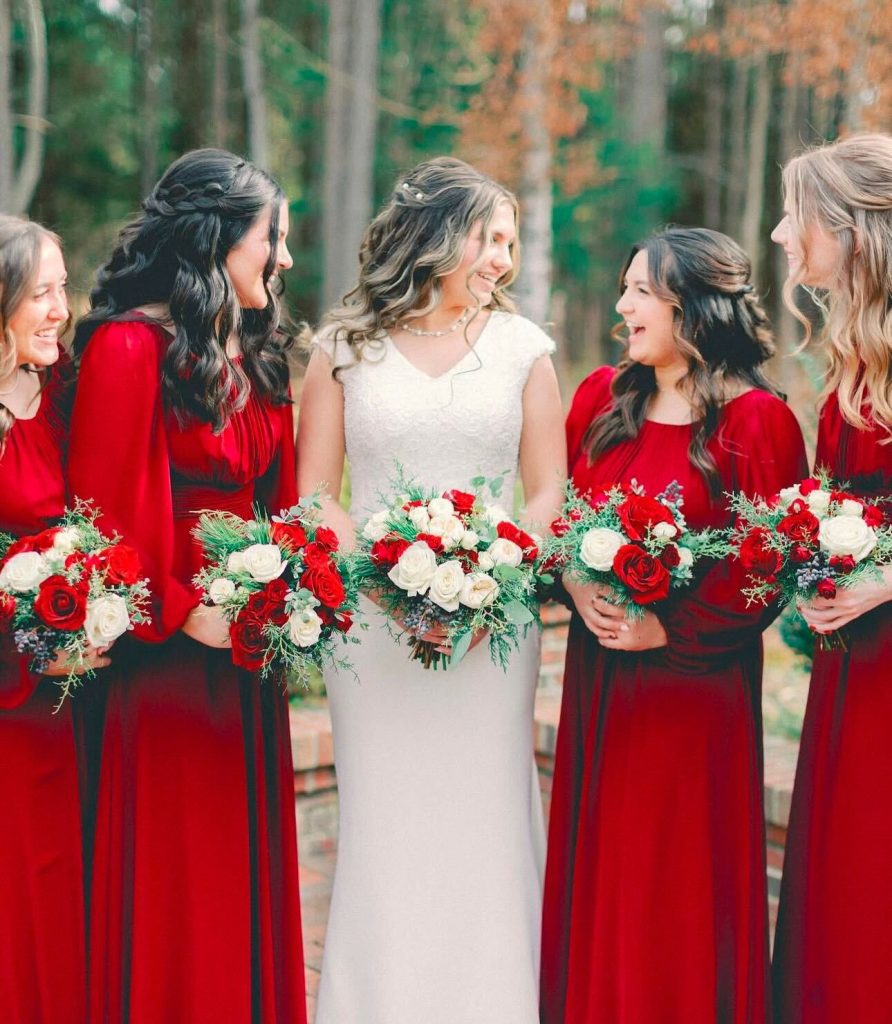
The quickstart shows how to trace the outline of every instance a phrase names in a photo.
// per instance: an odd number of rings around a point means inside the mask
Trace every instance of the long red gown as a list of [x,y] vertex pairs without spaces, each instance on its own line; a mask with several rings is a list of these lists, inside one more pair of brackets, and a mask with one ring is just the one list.
[[[892,1019],[892,613],[892,603],[883,604],[845,626],[849,651],[815,652],[790,817],[773,965],[777,1024],[888,1024]],[[892,446],[879,443],[888,435],[877,428],[858,430],[844,422],[833,394],[822,408],[815,465],[826,465],[837,480],[848,481],[851,491],[869,498],[892,497]]]
[[[760,698],[761,632],[774,612],[746,607],[734,565],[724,561],[657,611],[670,637],[667,648],[639,653],[606,651],[574,613],[569,639],[556,758],[545,885],[541,1001],[544,1024],[761,1024],[768,1010],[768,940],[763,807]],[[724,501],[711,499],[701,474],[687,459],[691,427],[646,421],[636,438],[610,449],[589,466],[580,442],[590,422],[609,407],[612,369],[602,367],[582,383],[566,423],[571,472],[576,487],[594,492],[635,479],[653,497],[674,479],[684,487],[684,512],[690,528],[726,526],[730,518]],[[801,477],[807,465],[800,429],[787,405],[765,392],[751,391],[726,404],[720,435],[709,442],[725,488],[768,494]]]
[[[52,711],[60,693],[51,679],[32,676],[7,636],[0,642],[0,1019],[6,1024],[82,1024],[85,1012],[85,953],[81,815],[76,740],[70,699],[55,716]],[[35,417],[15,420],[0,459],[0,531],[20,536],[44,529],[60,516],[64,510],[63,443],[67,429],[61,376],[56,372],[45,388]]]
[[73,416],[69,476],[73,493],[97,500],[105,529],[115,529],[140,552],[155,597],[153,623],[118,641],[93,729],[102,735],[91,757],[99,763],[90,913],[89,1020],[95,1024],[292,1024],[306,1019],[291,753],[286,696],[281,688],[233,666],[230,651],[208,648],[186,637],[179,628],[199,598],[190,581],[202,558],[190,533],[200,509],[225,509],[250,518],[255,499],[275,511],[296,501],[291,407],[273,407],[253,396],[218,435],[195,421],[183,427],[162,407],[161,368],[170,338],[160,328],[139,321],[103,325],[94,333],[83,355]]

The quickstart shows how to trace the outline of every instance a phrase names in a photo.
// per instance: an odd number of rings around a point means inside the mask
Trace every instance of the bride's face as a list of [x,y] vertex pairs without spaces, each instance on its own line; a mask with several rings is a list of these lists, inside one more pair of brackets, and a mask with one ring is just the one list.
[[441,306],[448,307],[487,306],[498,283],[511,269],[513,262],[513,249],[516,237],[516,227],[514,209],[508,201],[501,201],[496,207],[486,231],[481,220],[475,223],[466,241],[459,266],[441,279],[442,291]]

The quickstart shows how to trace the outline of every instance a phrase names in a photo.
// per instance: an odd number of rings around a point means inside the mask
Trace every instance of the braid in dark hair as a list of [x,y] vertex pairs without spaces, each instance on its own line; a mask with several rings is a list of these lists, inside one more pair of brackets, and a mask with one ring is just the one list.
[[[688,456],[702,474],[714,498],[721,494],[721,482],[716,464],[706,445],[720,427],[723,407],[729,391],[742,385],[779,395],[777,388],[766,379],[761,366],[775,353],[771,325],[749,281],[751,264],[743,250],[728,236],[705,228],[671,228],[633,246],[620,276],[620,288],[634,256],[642,250],[647,253],[648,274],[654,294],[675,307],[675,340],[689,367],[678,386],[691,397],[695,420]],[[654,369],[626,358],[620,362],[612,387],[614,406],[590,425],[582,442],[590,461],[614,445],[637,436],[645,420],[651,397],[657,391]]]
[[[163,368],[164,397],[181,421],[192,415],[220,432],[231,414],[244,406],[251,388],[276,404],[286,404],[289,375],[286,354],[294,340],[281,329],[278,293],[269,283],[275,269],[280,204],[285,196],[272,178],[249,162],[223,150],[205,149],[189,152],[172,163],[142,205],[144,211],[122,230],[113,254],[97,275],[97,284],[91,294],[92,311],[78,323],[75,351],[82,352],[96,327],[105,322],[122,319],[131,309],[154,304],[167,304],[175,331]],[[266,209],[270,210],[270,257],[264,272],[268,300],[265,309],[242,309],[226,269],[227,256]],[[237,332],[243,357],[238,363],[226,355],[226,340]]]

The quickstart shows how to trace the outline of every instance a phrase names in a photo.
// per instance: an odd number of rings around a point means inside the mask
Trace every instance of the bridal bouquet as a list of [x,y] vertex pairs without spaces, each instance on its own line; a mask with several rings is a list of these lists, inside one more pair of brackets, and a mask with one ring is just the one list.
[[106,648],[135,624],[148,622],[149,592],[137,552],[117,537],[108,538],[95,526],[99,512],[86,502],[78,502],[73,509],[65,511],[59,525],[19,539],[0,535],[0,633],[11,633],[17,651],[30,657],[30,671],[39,674],[46,670],[59,650],[67,656],[70,667],[68,675],[59,679],[62,692],[57,709],[83,676],[95,674],[84,666],[88,648]]
[[609,587],[615,603],[626,607],[629,619],[642,618],[644,607],[667,598],[671,589],[689,584],[695,565],[702,558],[723,558],[730,550],[722,530],[688,531],[684,517],[682,487],[674,482],[653,499],[634,483],[630,486],[615,485],[592,504],[568,483],[567,498],[559,518],[551,524],[551,535],[543,553],[547,565],[566,572],[583,583],[598,583]]
[[[411,654],[427,668],[455,666],[465,656],[476,631],[487,630],[491,659],[506,670],[510,654],[531,624],[538,621],[537,576],[538,539],[519,528],[500,505],[486,503],[480,494],[457,490],[427,491],[400,478],[394,486],[398,493],[368,520],[361,530],[352,568],[361,589],[375,592],[388,615],[402,622],[413,635]],[[445,655],[420,637],[437,625],[446,629],[452,654]],[[483,487],[488,482],[478,477],[471,486]]]
[[336,657],[335,642],[352,628],[358,598],[338,551],[338,538],[333,531],[319,524],[319,505],[313,497],[271,518],[255,508],[255,518],[247,521],[229,512],[211,511],[202,514],[194,531],[209,564],[193,578],[208,603],[220,607],[230,624],[233,663],[262,675],[290,673],[306,685],[311,665],[320,668],[328,661],[346,668],[346,663]]
[[[816,476],[787,487],[768,499],[751,499],[741,494],[731,495],[732,505],[742,523],[733,536],[734,552],[748,574],[751,585],[742,592],[752,602],[768,603],[778,599],[785,605],[811,600],[816,597],[833,598],[840,587],[850,587],[865,579],[878,578],[880,566],[892,563],[892,526],[879,506],[860,499],[832,481],[827,472],[819,471]],[[837,632],[820,638],[823,649],[845,648],[844,637]]]

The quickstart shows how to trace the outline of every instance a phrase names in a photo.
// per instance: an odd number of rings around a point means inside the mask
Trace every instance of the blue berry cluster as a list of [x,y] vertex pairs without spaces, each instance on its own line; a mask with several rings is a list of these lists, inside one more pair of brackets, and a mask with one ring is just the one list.
[[409,631],[418,636],[422,636],[435,626],[447,625],[443,615],[443,611],[426,597],[413,603],[413,604],[403,617],[403,621]]
[[796,571],[796,580],[798,589],[805,591],[813,588],[822,580],[828,578],[834,579],[838,573],[829,566],[822,552],[818,552],[808,561],[801,564]]
[[52,631],[33,628],[29,630],[23,629],[16,630],[14,634],[14,642],[17,650],[21,653],[31,656],[31,671],[38,673],[45,671],[55,656],[55,646],[51,643]]

